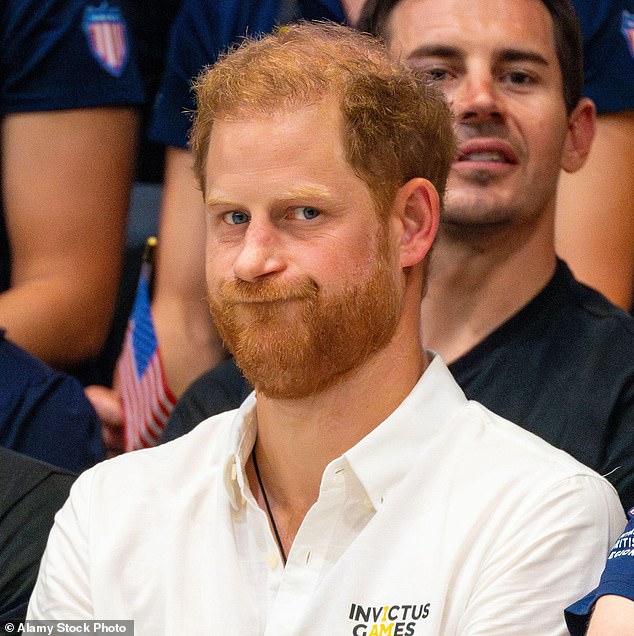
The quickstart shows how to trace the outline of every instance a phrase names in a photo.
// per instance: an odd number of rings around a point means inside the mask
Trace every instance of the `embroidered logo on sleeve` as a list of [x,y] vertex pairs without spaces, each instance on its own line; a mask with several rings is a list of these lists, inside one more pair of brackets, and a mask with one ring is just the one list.
[[83,20],[83,28],[87,38],[91,53],[103,69],[113,76],[118,77],[123,73],[128,57],[129,49],[125,21],[119,7],[110,6],[106,1],[97,7],[91,6],[86,7]]
[[634,557],[634,530],[626,530],[619,538],[616,542],[609,555],[608,556],[608,560],[617,559],[623,557]]
[[623,34],[627,41],[630,53],[634,58],[634,14],[632,14],[627,11],[623,11],[621,29]]

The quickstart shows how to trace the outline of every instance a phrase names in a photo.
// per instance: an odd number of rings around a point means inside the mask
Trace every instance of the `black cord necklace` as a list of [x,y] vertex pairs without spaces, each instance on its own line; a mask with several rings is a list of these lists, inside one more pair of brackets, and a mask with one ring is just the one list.
[[254,468],[258,482],[264,501],[266,508],[272,527],[281,555],[284,565],[286,565],[287,559],[286,554],[281,539],[268,499],[261,477],[256,456],[255,445],[252,451],[252,457]]

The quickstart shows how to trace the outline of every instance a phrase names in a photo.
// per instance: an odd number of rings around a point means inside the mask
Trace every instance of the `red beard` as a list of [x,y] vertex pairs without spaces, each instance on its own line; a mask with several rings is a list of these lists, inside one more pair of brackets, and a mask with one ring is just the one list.
[[403,286],[395,277],[395,268],[389,266],[384,242],[380,240],[376,258],[365,281],[347,286],[335,292],[327,293],[313,280],[308,278],[290,283],[281,283],[271,280],[252,283],[236,280],[223,283],[209,301],[213,316],[220,335],[246,377],[257,390],[268,397],[279,399],[303,398],[326,390],[347,374],[361,366],[371,355],[385,346],[393,336],[400,317]]

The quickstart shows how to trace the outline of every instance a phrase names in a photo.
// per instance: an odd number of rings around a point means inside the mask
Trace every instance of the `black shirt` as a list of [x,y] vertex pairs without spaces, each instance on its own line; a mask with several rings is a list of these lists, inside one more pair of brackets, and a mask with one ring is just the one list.
[[554,277],[535,298],[471,350],[452,363],[449,368],[467,396],[571,454],[581,462],[607,477],[617,489],[625,508],[631,507],[634,497],[634,320],[600,294],[575,280],[566,264],[559,260]]
[[4,626],[7,621],[20,621],[25,618],[28,602],[37,578],[39,565],[56,512],[66,499],[75,476],[71,473],[7,449],[0,447],[0,625]]

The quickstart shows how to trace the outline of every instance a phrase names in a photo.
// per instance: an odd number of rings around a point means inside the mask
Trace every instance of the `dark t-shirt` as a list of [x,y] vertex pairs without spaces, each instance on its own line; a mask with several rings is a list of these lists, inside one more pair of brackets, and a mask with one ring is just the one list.
[[583,636],[586,631],[591,612],[597,600],[603,595],[617,595],[634,601],[634,508],[628,511],[629,521],[624,531],[615,544],[610,552],[598,586],[586,596],[566,609],[565,614],[567,626],[572,636]]
[[[226,0],[221,3],[204,0],[183,0],[181,8],[172,27],[165,75],[156,100],[149,134],[152,139],[168,146],[186,147],[191,120],[191,114],[196,107],[191,82],[204,67],[215,62],[219,54],[245,35],[254,35],[270,32],[280,20],[280,0]],[[306,19],[326,19],[343,22],[344,15],[338,0],[297,0],[297,16]]]
[[527,305],[472,349],[448,367],[469,398],[480,402],[492,410],[571,454],[584,464],[604,475],[616,486],[625,508],[634,498],[634,320],[595,291],[576,281],[565,264],[559,260],[554,276],[544,290]]
[[177,403],[171,414],[161,439],[161,443],[175,439],[190,431],[199,423],[212,415],[235,409],[246,399],[252,389],[234,362],[232,358],[228,358],[215,368],[199,377],[188,389]]
[[55,515],[66,499],[75,476],[65,471],[0,447],[0,629],[9,621],[20,621],[25,618],[28,602],[36,580],[40,562]]
[[54,370],[4,338],[4,332],[0,329],[0,446],[8,448],[74,472],[80,472],[105,458],[106,450],[102,439],[100,422],[94,409],[86,397],[83,388],[75,378]]
[[634,0],[571,0],[579,17],[584,44],[584,94],[595,101],[599,113],[608,113],[634,109]]

